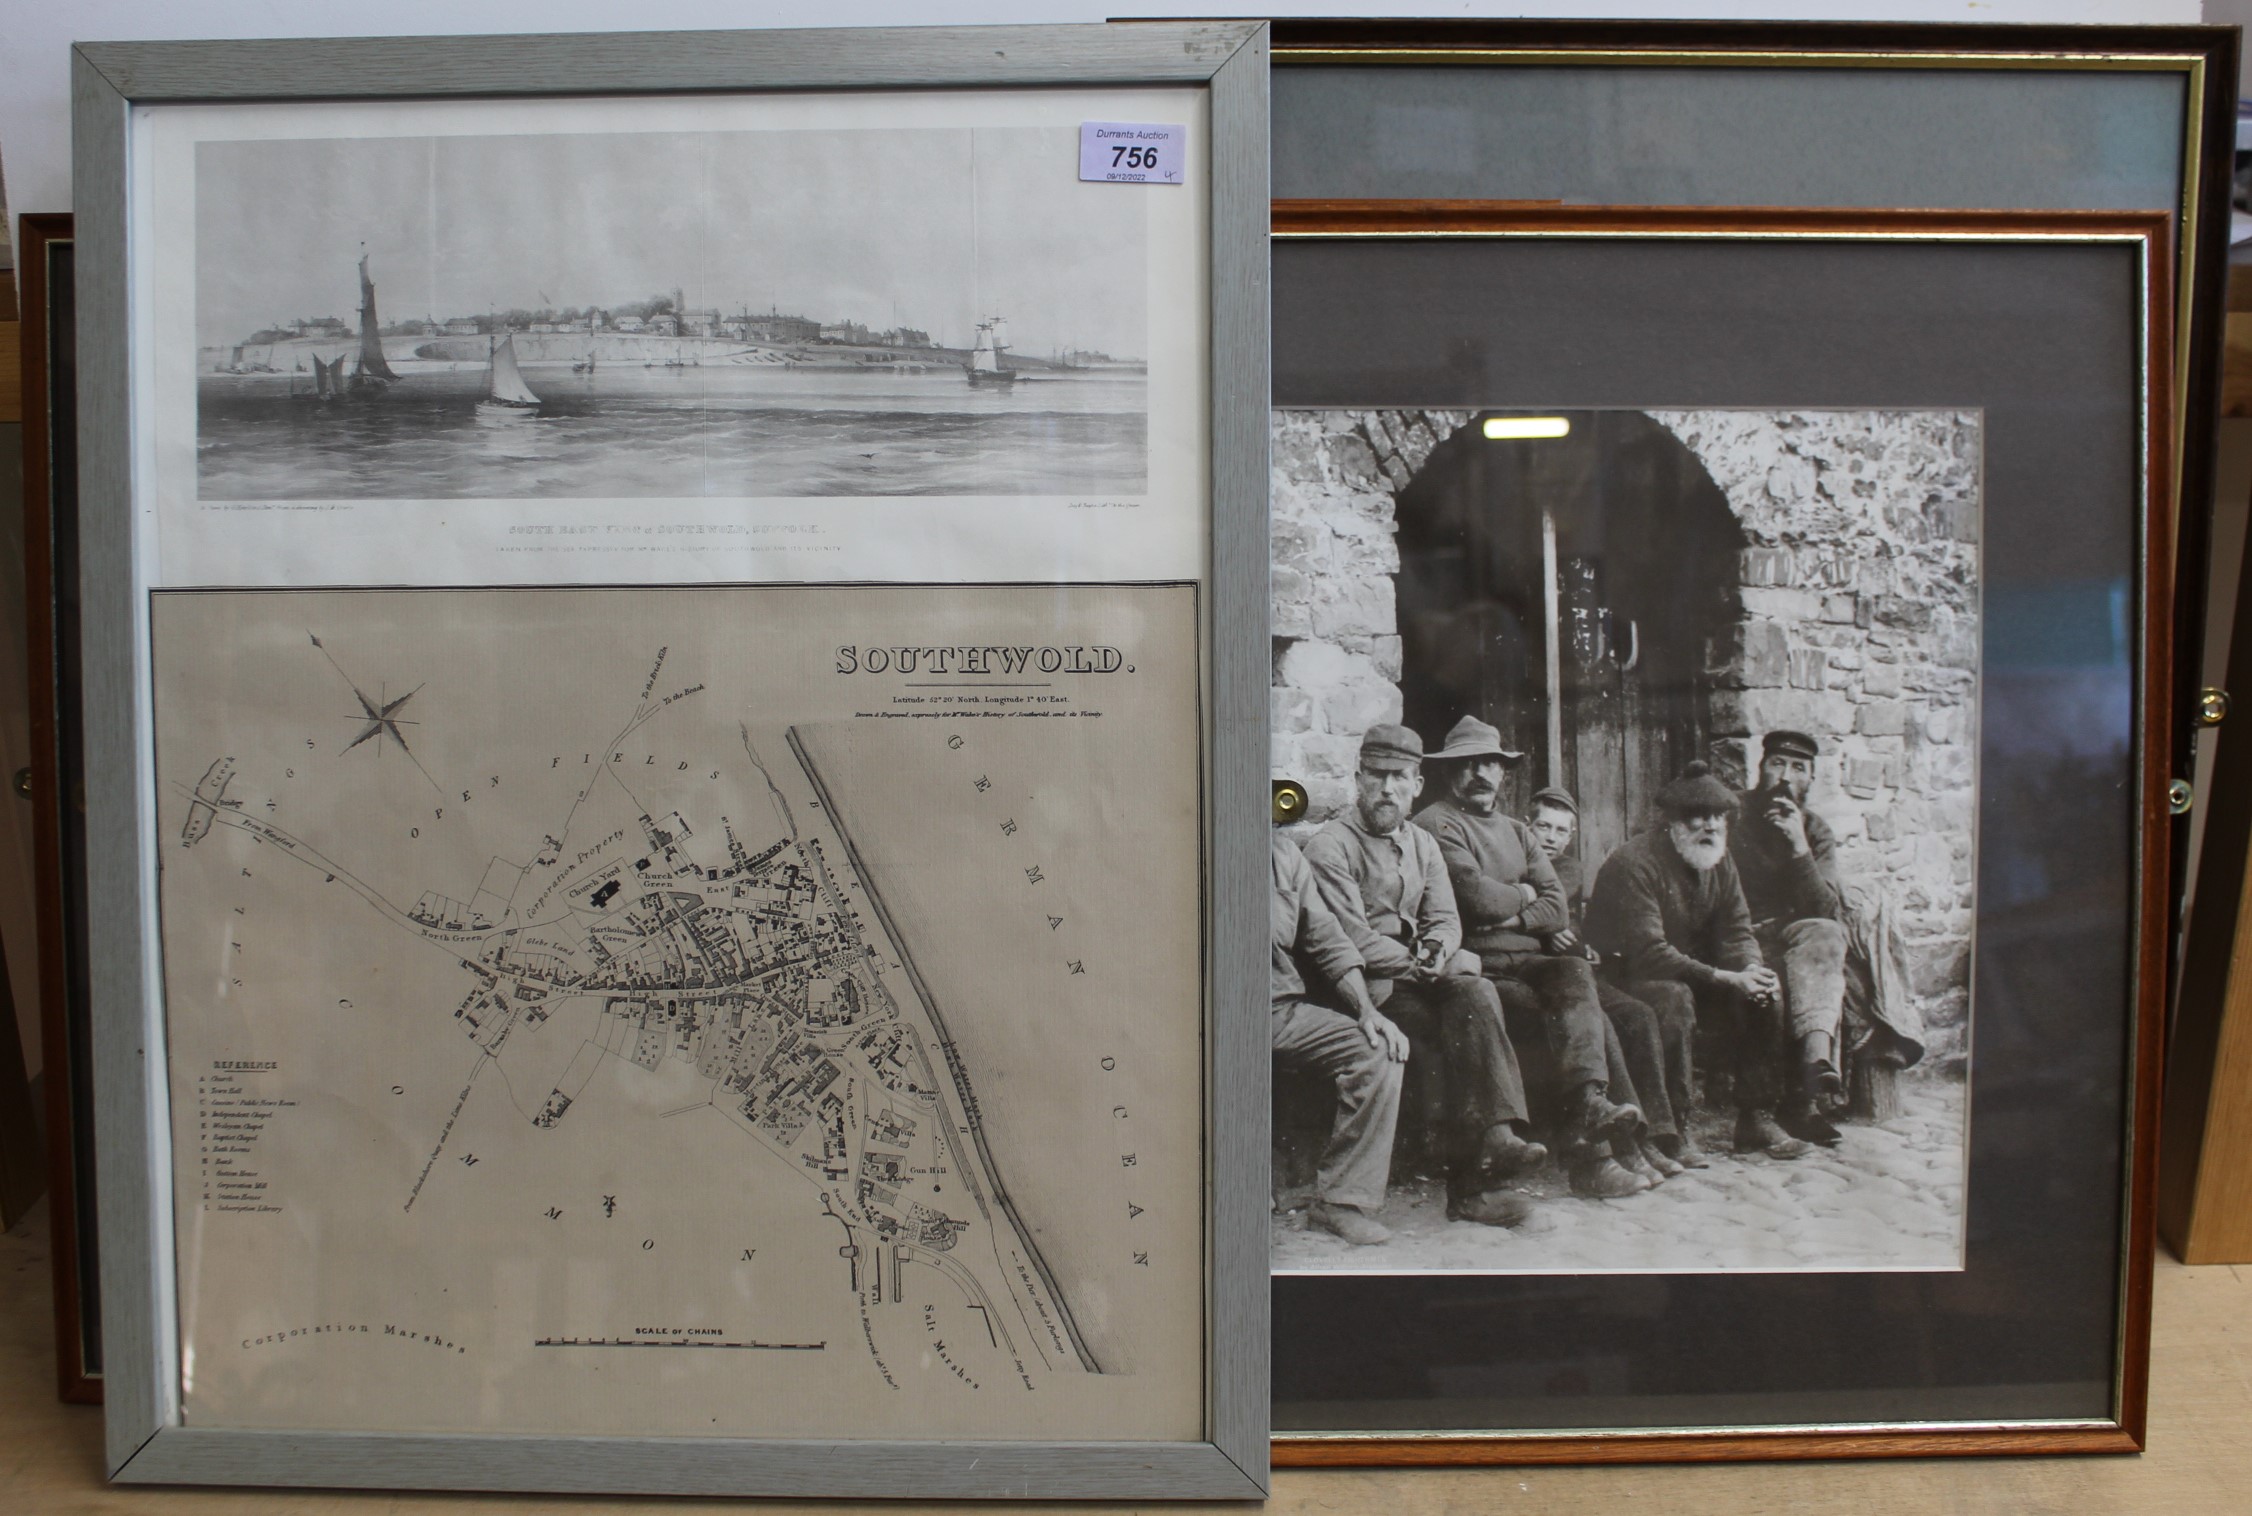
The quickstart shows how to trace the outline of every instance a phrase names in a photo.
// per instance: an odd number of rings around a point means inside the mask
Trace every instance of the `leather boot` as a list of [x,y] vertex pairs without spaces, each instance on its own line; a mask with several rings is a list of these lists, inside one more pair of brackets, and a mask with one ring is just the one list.
[[1528,1197],[1510,1190],[1498,1188],[1458,1198],[1450,1198],[1447,1205],[1447,1219],[1506,1228],[1519,1226],[1533,1214],[1533,1203]]
[[1624,1169],[1642,1179],[1649,1188],[1662,1183],[1665,1176],[1645,1157],[1638,1139],[1623,1138],[1613,1140],[1613,1159]]
[[1739,1114],[1734,1137],[1734,1148],[1740,1154],[1762,1152],[1774,1159],[1796,1159],[1812,1151],[1812,1145],[1792,1136],[1778,1124],[1771,1113],[1763,1110],[1745,1110]]
[[1643,1138],[1640,1145],[1641,1156],[1657,1173],[1661,1180],[1675,1177],[1684,1172],[1686,1166],[1667,1156],[1653,1139]]
[[1372,1246],[1388,1241],[1392,1235],[1390,1229],[1366,1214],[1349,1206],[1332,1206],[1324,1202],[1316,1202],[1307,1213],[1308,1227],[1328,1232],[1355,1246]]
[[1685,1130],[1673,1139],[1659,1139],[1660,1148],[1664,1151],[1670,1142],[1670,1150],[1666,1154],[1683,1169],[1709,1169],[1710,1162],[1691,1134]]
[[1778,1124],[1790,1135],[1801,1140],[1827,1147],[1837,1146],[1843,1140],[1841,1131],[1820,1113],[1818,1106],[1808,1102],[1798,1102],[1784,1108],[1778,1115]]
[[1832,1056],[1833,1038],[1823,1033],[1809,1033],[1801,1040],[1800,1057],[1802,1083],[1808,1104],[1816,1115],[1826,1115],[1843,1108],[1846,1101],[1846,1089]]
[[1600,1146],[1617,1138],[1638,1135],[1644,1124],[1643,1113],[1633,1104],[1615,1104],[1608,1099],[1603,1084],[1591,1082],[1583,1086],[1578,1098],[1568,1106],[1564,1128],[1573,1140],[1593,1146]]
[[1584,1198],[1606,1199],[1623,1197],[1639,1193],[1650,1187],[1648,1181],[1626,1169],[1608,1155],[1581,1160],[1570,1165],[1569,1173],[1570,1185],[1573,1193]]
[[1549,1158],[1548,1149],[1541,1144],[1524,1139],[1505,1123],[1497,1123],[1484,1133],[1477,1156],[1472,1165],[1472,1177],[1479,1188],[1489,1188],[1493,1182],[1536,1170]]

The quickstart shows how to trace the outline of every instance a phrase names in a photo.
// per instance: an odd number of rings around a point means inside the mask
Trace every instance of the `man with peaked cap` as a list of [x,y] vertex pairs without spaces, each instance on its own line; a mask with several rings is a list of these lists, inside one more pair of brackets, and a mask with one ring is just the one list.
[[1547,1149],[1523,1138],[1528,1123],[1521,1072],[1506,1031],[1501,1003],[1474,956],[1461,950],[1462,931],[1452,887],[1436,840],[1408,822],[1408,810],[1422,790],[1423,745],[1419,735],[1402,725],[1371,727],[1360,746],[1354,807],[1329,821],[1302,849],[1322,897],[1360,953],[1371,997],[1408,1035],[1413,1063],[1436,1070],[1449,1220],[1516,1226],[1532,1212],[1529,1202],[1504,1182],[1545,1162]]
[[1738,1111],[1734,1145],[1739,1153],[1762,1151],[1777,1159],[1798,1158],[1811,1149],[1776,1123],[1777,1052],[1782,1034],[1782,981],[1763,960],[1728,847],[1729,823],[1737,798],[1701,761],[1691,763],[1656,796],[1663,824],[1642,832],[1617,848],[1598,872],[1587,915],[1588,937],[1615,983],[1629,995],[1673,1015],[1712,1013],[1726,1032]]
[[1413,821],[1436,839],[1461,914],[1464,946],[1477,957],[1501,998],[1510,1036],[1519,1046],[1544,1044],[1556,1069],[1558,1097],[1549,1121],[1575,1193],[1591,1198],[1615,1198],[1644,1190],[1649,1182],[1619,1165],[1610,1151],[1614,1139],[1638,1137],[1643,1117],[1638,1107],[1609,1099],[1609,1025],[1600,1008],[1592,966],[1582,957],[1550,955],[1543,939],[1569,923],[1562,887],[1528,826],[1498,807],[1503,770],[1524,756],[1504,748],[1497,729],[1467,714],[1451,730],[1432,764],[1444,764],[1444,794],[1417,814]]
[[[1308,1223],[1360,1247],[1386,1242],[1392,1234],[1376,1217],[1385,1201],[1408,1040],[1370,999],[1359,951],[1320,898],[1311,870],[1295,845],[1279,831],[1271,832],[1270,969],[1270,1037],[1276,1057],[1327,1078],[1337,1090],[1332,1130],[1319,1162],[1316,1198],[1308,1213]],[[1301,958],[1353,1014],[1344,1014],[1311,1001]]]
[[1746,793],[1728,846],[1765,959],[1776,967],[1783,986],[1784,1024],[1777,1048],[1781,1125],[1802,1139],[1834,1146],[1841,1136],[1827,1118],[1845,1104],[1836,1045],[1843,1018],[1847,935],[1842,923],[1845,901],[1834,870],[1835,841],[1823,819],[1804,808],[1819,747],[1809,734],[1777,729],[1765,734],[1757,787]]
[[1884,993],[1901,985],[1887,929],[1849,897],[1837,874],[1835,833],[1807,804],[1820,747],[1807,733],[1777,729],[1764,735],[1757,785],[1744,795],[1729,847],[1764,956],[1780,970],[1786,1018],[1777,1054],[1782,1091],[1778,1119],[1796,1137],[1833,1145],[1841,1136],[1829,1119],[1846,1103],[1842,1073],[1848,1020],[1857,1023],[1861,1048],[1905,1066],[1921,1056],[1921,1024],[1906,996]]
[[[1693,1103],[1693,1014],[1669,1002],[1662,1011],[1630,996],[1598,971],[1598,1000],[1611,1025],[1615,1049],[1610,1084],[1613,1098],[1631,1101],[1643,1111],[1646,1127],[1638,1140],[1615,1139],[1614,1154],[1624,1166],[1658,1183],[1686,1169],[1709,1167],[1688,1125]],[[1572,846],[1580,823],[1576,803],[1569,791],[1551,785],[1532,795],[1527,823],[1555,871],[1565,894],[1570,919],[1566,928],[1547,937],[1549,951],[1600,959],[1584,941],[1585,875]]]

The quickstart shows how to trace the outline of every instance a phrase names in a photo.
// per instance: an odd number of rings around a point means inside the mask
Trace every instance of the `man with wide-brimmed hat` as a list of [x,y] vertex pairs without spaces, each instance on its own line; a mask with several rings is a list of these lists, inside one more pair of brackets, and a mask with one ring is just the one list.
[[[1275,1056],[1329,1080],[1337,1093],[1331,1133],[1320,1160],[1308,1223],[1358,1246],[1388,1241],[1391,1232],[1377,1219],[1386,1197],[1407,1043],[1405,1036],[1370,999],[1359,951],[1321,898],[1310,867],[1287,836],[1271,832],[1270,963],[1270,1037]],[[1353,1014],[1330,1009],[1308,997],[1307,966]]]
[[1830,1119],[1845,1105],[1844,1067],[1849,1020],[1857,1051],[1904,1067],[1922,1056],[1921,1022],[1906,994],[1896,946],[1881,913],[1850,897],[1837,872],[1835,833],[1807,804],[1820,750],[1814,736],[1781,728],[1764,736],[1757,785],[1744,795],[1730,845],[1755,934],[1768,961],[1780,970],[1786,1019],[1779,1046],[1780,1124],[1797,1137],[1829,1145],[1841,1139]]
[[1730,1064],[1738,1113],[1734,1144],[1738,1152],[1763,1151],[1774,1158],[1797,1158],[1810,1147],[1777,1124],[1777,1052],[1782,1034],[1781,980],[1762,958],[1728,846],[1729,824],[1737,796],[1699,760],[1659,791],[1656,800],[1663,823],[1630,839],[1613,852],[1598,872],[1587,914],[1588,938],[1602,956],[1605,971],[1627,994],[1675,1014],[1711,1014],[1721,1022],[1731,1047]]
[[1361,955],[1372,998],[1410,1038],[1410,1072],[1427,1069],[1447,1177],[1447,1215],[1454,1220],[1513,1227],[1530,1215],[1531,1203],[1506,1185],[1508,1179],[1543,1163],[1547,1149],[1524,1138],[1528,1123],[1522,1078],[1495,989],[1482,977],[1479,959],[1461,949],[1462,929],[1446,866],[1434,837],[1408,822],[1409,809],[1422,790],[1423,742],[1408,727],[1382,723],[1365,733],[1359,752],[1354,806],[1328,822],[1302,849],[1322,895]]
[[[1613,1153],[1624,1166],[1659,1184],[1686,1169],[1708,1167],[1688,1122],[1693,1100],[1693,1013],[1669,1003],[1656,1008],[1626,993],[1599,971],[1597,977],[1598,1000],[1611,1026],[1616,1053],[1610,1081],[1611,1098],[1636,1104],[1643,1112],[1646,1126],[1638,1139],[1614,1139]],[[1584,939],[1585,873],[1573,847],[1579,828],[1578,805],[1568,790],[1551,785],[1533,793],[1526,820],[1564,889],[1569,915],[1568,927],[1547,937],[1549,951],[1601,960]]]
[[1429,758],[1445,792],[1413,818],[1439,845],[1462,919],[1463,939],[1500,995],[1510,1036],[1519,1047],[1544,1046],[1556,1072],[1557,1099],[1546,1116],[1575,1192],[1593,1198],[1615,1198],[1647,1189],[1647,1181],[1620,1166],[1609,1149],[1614,1139],[1639,1135],[1643,1115],[1635,1106],[1609,1099],[1608,1023],[1600,1008],[1593,971],[1586,959],[1547,953],[1544,938],[1568,924],[1563,888],[1528,826],[1498,806],[1504,769],[1524,756],[1503,747],[1497,728],[1467,714],[1450,730],[1443,748]]

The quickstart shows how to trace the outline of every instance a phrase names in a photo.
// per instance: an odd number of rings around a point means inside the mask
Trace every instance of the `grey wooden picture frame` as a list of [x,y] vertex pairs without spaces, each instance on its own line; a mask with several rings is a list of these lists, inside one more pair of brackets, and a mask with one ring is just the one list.
[[[111,1478],[130,1482],[720,1495],[960,1498],[1259,1499],[1268,1489],[1269,1384],[1264,916],[1267,789],[1268,42],[1264,23],[1231,23],[78,44],[72,63],[78,241],[88,889],[107,1382],[106,1465]],[[160,103],[806,90],[966,88],[1202,84],[1210,98],[1210,743],[1206,910],[1206,1386],[1204,1437],[1180,1442],[893,1442],[237,1430],[181,1424],[166,1061],[158,945],[152,934],[155,845],[152,740],[140,695],[150,658],[136,523],[129,305],[129,125],[134,106]]]

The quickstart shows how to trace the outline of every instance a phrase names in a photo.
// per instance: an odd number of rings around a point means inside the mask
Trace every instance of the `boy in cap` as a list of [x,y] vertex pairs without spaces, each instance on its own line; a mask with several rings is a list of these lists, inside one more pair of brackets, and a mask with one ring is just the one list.
[[1461,913],[1465,947],[1475,954],[1500,995],[1513,1040],[1542,1039],[1556,1067],[1559,1098],[1551,1122],[1574,1192],[1589,1198],[1615,1198],[1647,1189],[1648,1181],[1620,1166],[1610,1152],[1614,1139],[1638,1136],[1643,1120],[1639,1108],[1609,1099],[1608,1023],[1600,1008],[1592,966],[1584,959],[1547,953],[1545,937],[1569,925],[1562,885],[1526,824],[1498,808],[1504,768],[1524,757],[1503,747],[1497,728],[1466,714],[1451,730],[1432,764],[1446,763],[1444,795],[1414,816],[1415,823],[1436,838]]
[[1423,744],[1418,734],[1402,725],[1384,724],[1369,729],[1360,746],[1354,806],[1328,822],[1302,849],[1323,899],[1359,951],[1371,997],[1408,1035],[1412,1061],[1436,1070],[1449,1219],[1501,1226],[1519,1225],[1532,1209],[1505,1181],[1544,1162],[1547,1149],[1524,1138],[1527,1121],[1522,1078],[1497,993],[1480,975],[1479,961],[1461,950],[1462,931],[1452,887],[1437,842],[1408,821],[1408,810],[1422,790]]
[[1781,979],[1764,963],[1728,846],[1729,822],[1737,797],[1700,761],[1691,763],[1655,797],[1664,823],[1635,836],[1615,850],[1598,872],[1586,919],[1589,939],[1621,990],[1655,1008],[1694,1020],[1700,1004],[1721,1014],[1734,1045],[1730,1059],[1738,1108],[1735,1149],[1790,1160],[1811,1151],[1809,1145],[1785,1132],[1776,1120],[1776,1053],[1782,1033]]
[[[1599,972],[1597,978],[1598,1001],[1611,1023],[1615,1053],[1611,1090],[1641,1107],[1647,1126],[1637,1141],[1615,1140],[1613,1153],[1623,1165],[1656,1183],[1680,1174],[1684,1168],[1709,1166],[1688,1127],[1693,1098],[1693,1015],[1670,1003],[1661,1011],[1625,993]],[[1596,963],[1600,957],[1584,941],[1585,880],[1583,868],[1573,849],[1579,822],[1576,802],[1568,791],[1552,785],[1533,794],[1527,823],[1562,884],[1570,916],[1568,926],[1546,939],[1551,952],[1583,956]]]

